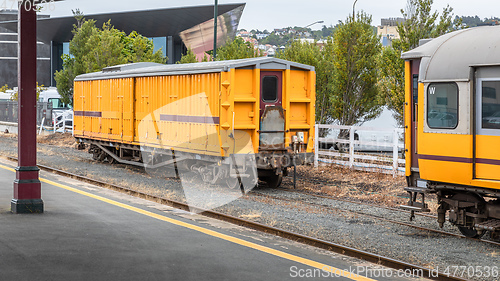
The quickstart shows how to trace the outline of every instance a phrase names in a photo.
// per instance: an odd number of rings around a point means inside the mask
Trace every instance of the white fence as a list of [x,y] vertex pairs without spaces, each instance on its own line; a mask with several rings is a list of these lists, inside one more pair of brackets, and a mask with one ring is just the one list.
[[[401,140],[404,132],[402,128],[392,129],[384,129],[365,127],[349,126],[327,125],[322,125],[316,124],[315,149],[315,166],[317,167],[320,162],[342,165],[359,170],[374,171],[392,174],[395,176],[399,174],[404,174],[405,170],[404,166],[405,162],[403,153],[404,145]],[[327,137],[319,137],[321,129],[323,131],[328,130]]]
[[45,116],[40,123],[39,130],[39,135],[47,132],[56,133],[60,133],[73,132],[73,110],[53,110],[51,120],[51,126],[44,126],[45,122]]
[[53,127],[54,132],[59,132],[63,133],[68,132],[72,132],[73,130],[73,111],[71,110],[66,110],[62,111],[53,111],[52,113]]

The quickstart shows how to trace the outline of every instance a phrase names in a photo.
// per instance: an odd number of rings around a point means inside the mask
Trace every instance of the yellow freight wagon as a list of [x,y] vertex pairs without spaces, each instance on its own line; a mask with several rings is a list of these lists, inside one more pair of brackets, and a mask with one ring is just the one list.
[[[437,193],[438,203],[438,222],[443,227],[449,210],[449,222],[457,226],[464,235],[471,237],[480,237],[488,230],[493,237],[500,238],[500,54],[497,50],[499,46],[500,26],[489,26],[461,30],[453,32],[427,42],[419,47],[403,54],[406,64],[405,133],[407,190],[410,195],[410,203],[405,207],[413,211],[428,211],[424,196],[429,193]],[[423,198],[417,202],[419,194]]]
[[74,81],[74,135],[80,143],[90,144],[89,151],[96,160],[156,167],[174,165],[176,170],[199,172],[207,182],[225,181],[230,187],[236,187],[244,181],[254,185],[258,177],[274,187],[278,186],[289,167],[310,163],[313,156],[315,113],[315,72],[313,67],[274,58],[265,58],[248,59],[175,65],[164,65],[152,63],[137,63],[106,68],[102,72],[80,75]]

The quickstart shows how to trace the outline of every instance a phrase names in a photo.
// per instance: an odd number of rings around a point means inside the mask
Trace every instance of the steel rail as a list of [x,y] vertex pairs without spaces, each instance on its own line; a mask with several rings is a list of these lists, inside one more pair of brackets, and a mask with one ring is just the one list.
[[[207,217],[216,219],[255,230],[312,246],[340,254],[356,258],[398,270],[408,270],[408,272],[422,272],[424,277],[432,280],[453,281],[465,281],[469,280],[456,276],[452,276],[439,272],[437,277],[434,277],[430,269],[372,253],[323,240],[277,228],[214,211],[200,209],[181,202],[161,197],[151,195],[138,191],[86,177],[43,165],[37,165],[42,170],[99,186],[158,203],[189,212],[193,211]],[[6,158],[12,161],[17,161],[17,158],[11,157]]]
[[[296,190],[280,187],[278,188],[276,188],[276,189],[288,192],[301,194],[316,197],[325,199],[329,199],[349,203],[367,206],[381,208],[393,211],[396,211],[410,214],[410,211],[405,210],[391,207],[373,204],[364,202],[360,202],[346,199],[339,198],[335,198],[331,196],[327,196],[318,194],[311,192]],[[437,219],[437,216],[428,214],[420,213],[415,213],[415,215]]]

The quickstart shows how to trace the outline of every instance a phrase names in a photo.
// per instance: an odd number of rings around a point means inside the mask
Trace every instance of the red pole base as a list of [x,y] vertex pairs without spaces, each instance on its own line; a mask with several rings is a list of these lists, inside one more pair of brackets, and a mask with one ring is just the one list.
[[14,182],[14,198],[11,202],[11,211],[16,214],[37,213],[44,213],[44,206],[43,201],[41,198],[41,183],[38,178],[39,171],[39,167],[18,167],[16,170],[17,178]]

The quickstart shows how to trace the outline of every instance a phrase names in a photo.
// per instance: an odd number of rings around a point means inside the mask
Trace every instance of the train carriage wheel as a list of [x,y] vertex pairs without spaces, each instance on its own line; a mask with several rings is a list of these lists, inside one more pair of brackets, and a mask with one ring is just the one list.
[[229,189],[234,190],[238,188],[240,188],[240,186],[238,178],[234,177],[227,177],[225,181]]
[[109,155],[108,157],[107,155],[107,160],[109,163],[110,164],[115,164],[119,162],[117,161],[116,160],[116,159]]
[[474,238],[478,239],[482,237],[484,235],[485,231],[478,231],[475,227],[471,227],[457,226],[460,232],[461,233],[465,236],[470,238]]
[[282,182],[282,174],[280,174],[278,175],[267,176],[262,179],[267,183],[268,187],[272,188],[276,188],[280,186]]
[[[451,198],[454,200],[470,202],[479,203],[484,206],[486,203],[484,199],[480,196],[476,194],[470,193],[458,193]],[[478,230],[473,226],[457,226],[460,232],[466,237],[479,239],[485,234],[485,230]],[[482,213],[484,210],[473,207],[466,208],[466,212],[477,214]]]

